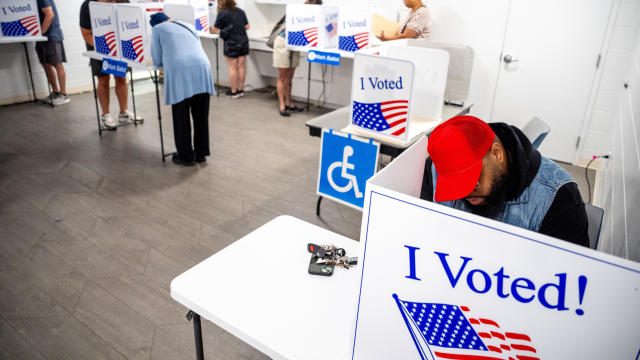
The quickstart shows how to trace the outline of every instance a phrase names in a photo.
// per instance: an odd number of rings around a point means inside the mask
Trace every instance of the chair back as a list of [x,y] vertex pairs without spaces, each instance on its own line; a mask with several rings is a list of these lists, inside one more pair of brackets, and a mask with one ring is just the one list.
[[537,117],[533,117],[523,128],[522,130],[525,135],[532,143],[533,147],[537,149],[550,131],[549,125]]
[[602,224],[603,220],[604,211],[603,209],[587,203],[585,203],[585,209],[587,214],[588,220],[588,224],[589,246],[593,249],[597,249],[598,242]]

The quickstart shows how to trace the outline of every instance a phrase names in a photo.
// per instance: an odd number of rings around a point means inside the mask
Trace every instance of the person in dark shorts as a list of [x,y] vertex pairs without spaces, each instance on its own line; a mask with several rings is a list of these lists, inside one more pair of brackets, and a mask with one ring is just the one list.
[[36,42],[36,51],[40,62],[44,69],[53,92],[50,97],[50,100],[53,105],[62,105],[71,101],[66,93],[66,75],[63,63],[67,61],[63,43],[63,34],[60,25],[58,14],[54,0],[37,0],[38,11],[41,22],[42,34],[49,39],[44,42]]
[[226,94],[234,98],[238,98],[244,96],[244,84],[246,76],[246,57],[249,53],[249,41],[246,31],[250,28],[244,11],[237,7],[234,0],[219,0],[218,5],[218,12],[214,26],[211,28],[211,32],[220,34],[220,36],[224,41],[224,54],[229,70],[229,76],[231,88]]
[[[102,73],[102,61],[91,59],[90,63],[92,75],[98,77],[97,95],[102,111],[102,121],[105,127],[110,128],[118,127],[118,123],[122,124],[131,123],[134,119],[134,114],[128,110],[128,94],[126,78],[114,76],[115,82],[115,92],[118,99],[120,111],[117,122],[111,115],[109,108],[110,99],[109,86],[109,75]],[[82,36],[85,41],[87,50],[94,50],[94,44],[90,14],[89,3],[96,0],[86,0],[81,4],[79,22]],[[101,2],[119,2],[119,1],[97,0]],[[141,121],[141,118],[136,119]]]

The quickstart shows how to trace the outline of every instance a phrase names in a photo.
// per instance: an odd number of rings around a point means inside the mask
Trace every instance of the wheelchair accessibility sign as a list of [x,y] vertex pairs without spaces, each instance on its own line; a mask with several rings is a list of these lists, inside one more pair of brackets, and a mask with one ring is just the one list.
[[362,210],[364,203],[364,193],[367,180],[375,174],[378,165],[379,143],[347,134],[343,134],[332,130],[323,130],[317,195],[328,197],[344,204]]

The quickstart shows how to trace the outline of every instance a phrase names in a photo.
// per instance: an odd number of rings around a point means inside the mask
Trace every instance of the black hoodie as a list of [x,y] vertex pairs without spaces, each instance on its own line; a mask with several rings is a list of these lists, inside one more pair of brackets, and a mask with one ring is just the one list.
[[[580,245],[589,247],[588,230],[588,221],[583,201],[576,183],[571,182],[562,186],[558,191],[540,226],[539,233],[562,239]],[[490,123],[489,125],[501,141],[509,156],[509,173],[506,183],[507,199],[511,200],[519,196],[530,184],[537,174],[541,160],[541,155],[531,144],[527,138],[518,128],[502,123]],[[433,192],[431,168],[431,159],[427,157],[424,173],[421,194],[421,198],[433,202]]]

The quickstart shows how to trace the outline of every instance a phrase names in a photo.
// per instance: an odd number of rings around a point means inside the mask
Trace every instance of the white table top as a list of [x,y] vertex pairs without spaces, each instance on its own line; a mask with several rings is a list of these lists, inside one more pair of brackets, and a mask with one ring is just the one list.
[[198,31],[198,36],[201,38],[217,39],[219,38],[219,34],[203,33],[199,33]]
[[25,36],[23,37],[0,37],[0,44],[17,43],[34,42],[47,41],[48,39],[47,37],[43,36]]
[[171,284],[171,296],[177,301],[274,359],[345,359],[350,356],[357,303],[358,286],[360,277],[359,265],[348,270],[336,267],[332,276],[328,277],[307,274],[310,256],[306,248],[307,243],[332,244],[345,249],[348,256],[358,256],[360,243],[290,216],[280,216],[249,234],[175,278]]
[[429,133],[439,124],[463,112],[472,105],[466,103],[464,107],[458,107],[444,104],[441,119],[432,120],[421,118],[412,118],[409,127],[409,135],[406,141],[392,139],[386,136],[368,132],[352,125],[349,120],[350,112],[350,106],[343,107],[306,122],[308,126],[323,128],[330,128],[362,137],[371,138],[384,144],[400,148],[405,148],[410,146],[418,139],[425,134]]
[[140,69],[148,70],[152,71],[158,69],[151,65],[134,61],[129,60],[118,56],[111,56],[98,53],[95,51],[87,51],[82,53],[83,56],[98,60],[102,60],[106,58],[113,60],[126,62],[128,66],[133,68]]

